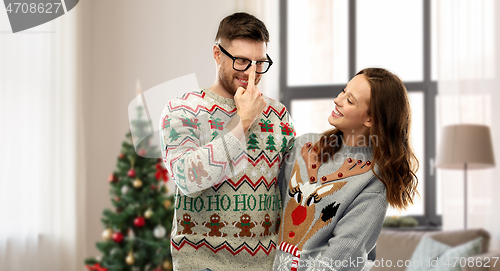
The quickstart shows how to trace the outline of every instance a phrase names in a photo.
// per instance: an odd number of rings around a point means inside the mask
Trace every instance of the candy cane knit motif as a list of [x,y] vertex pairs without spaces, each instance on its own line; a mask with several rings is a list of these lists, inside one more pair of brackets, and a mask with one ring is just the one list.
[[300,258],[300,251],[299,251],[297,246],[289,244],[285,242],[281,242],[279,248],[279,249],[283,251],[291,254],[294,256],[292,260],[291,271],[297,271],[298,263],[298,262]]

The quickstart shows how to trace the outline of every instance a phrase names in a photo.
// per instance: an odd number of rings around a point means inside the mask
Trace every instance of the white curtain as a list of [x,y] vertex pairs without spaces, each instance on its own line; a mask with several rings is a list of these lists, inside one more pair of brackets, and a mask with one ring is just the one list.
[[0,212],[3,216],[0,220],[0,270],[16,271],[33,270],[83,270],[84,245],[83,214],[84,184],[82,176],[83,160],[81,129],[80,99],[78,90],[77,63],[77,8],[67,14],[43,25],[15,34],[10,33],[10,25],[6,12],[0,12],[0,120],[2,149],[0,156]]
[[[435,2],[437,23],[438,65],[438,91],[437,108],[438,116],[437,123],[439,143],[439,132],[444,125],[467,123],[490,125],[493,140],[494,154],[497,166],[492,169],[468,171],[468,228],[485,228],[492,236],[490,249],[500,249],[500,200],[498,194],[500,190],[500,169],[498,165],[500,161],[500,122],[498,118],[500,114],[500,4],[493,0],[441,0]],[[463,171],[438,170],[438,175],[442,200],[443,230],[463,229],[463,206],[464,202],[463,179]]]

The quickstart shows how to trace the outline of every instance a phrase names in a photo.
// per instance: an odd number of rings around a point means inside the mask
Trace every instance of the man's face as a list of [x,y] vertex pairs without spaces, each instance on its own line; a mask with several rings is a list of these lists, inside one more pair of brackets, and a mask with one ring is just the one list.
[[[247,88],[250,68],[245,71],[237,71],[233,69],[233,60],[219,50],[218,58],[219,70],[219,82],[229,94],[234,95],[239,87]],[[222,46],[234,57],[239,57],[257,61],[260,60],[267,60],[266,53],[266,46],[265,42],[259,42],[246,39],[235,39],[228,44],[230,45],[222,44]],[[255,73],[255,85],[259,84],[262,74]]]

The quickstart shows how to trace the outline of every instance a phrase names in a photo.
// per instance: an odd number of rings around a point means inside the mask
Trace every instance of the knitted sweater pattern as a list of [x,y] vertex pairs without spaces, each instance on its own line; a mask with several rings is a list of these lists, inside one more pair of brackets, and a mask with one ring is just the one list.
[[286,108],[280,103],[266,97],[267,106],[250,128],[243,140],[239,141],[226,127],[233,117],[237,117],[235,100],[221,97],[206,88],[201,90],[190,92],[169,102],[163,111],[160,123],[160,136],[164,162],[176,184],[174,218],[171,236],[172,257],[175,270],[199,270],[207,268],[214,270],[270,270],[273,263],[280,221],[281,200],[277,183],[277,177],[284,153],[290,150],[295,133]]
[[344,144],[334,157],[326,162],[321,163],[314,144],[320,138],[318,134],[307,134],[296,138],[294,147],[286,161],[278,179],[283,202],[282,224],[280,228],[278,245],[273,270],[369,270],[373,264],[376,243],[381,229],[388,205],[385,185],[372,173],[372,166],[378,173],[378,166],[370,163],[373,156],[372,147],[352,147]]

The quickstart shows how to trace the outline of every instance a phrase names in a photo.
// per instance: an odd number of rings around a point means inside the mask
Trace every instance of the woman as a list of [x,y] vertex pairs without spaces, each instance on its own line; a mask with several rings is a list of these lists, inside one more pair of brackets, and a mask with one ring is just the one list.
[[327,267],[333,270],[368,270],[375,257],[375,245],[381,229],[388,205],[400,209],[405,209],[413,203],[417,185],[416,171],[418,167],[418,162],[411,148],[409,139],[410,129],[410,108],[406,88],[399,78],[385,69],[377,68],[369,68],[360,71],[347,85],[334,101],[334,109],[328,119],[329,123],[336,128],[320,134],[308,134],[298,137],[279,177],[279,181],[283,202],[283,220],[279,234],[279,246],[276,252],[273,270],[322,270]]

